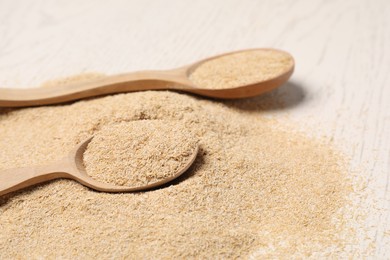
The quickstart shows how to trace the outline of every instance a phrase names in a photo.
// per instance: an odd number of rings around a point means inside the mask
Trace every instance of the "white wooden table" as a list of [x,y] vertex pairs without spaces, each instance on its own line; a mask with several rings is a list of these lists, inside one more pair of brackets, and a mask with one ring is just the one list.
[[[390,0],[351,0],[337,1],[303,0],[293,1],[229,0],[166,1],[152,0],[137,1],[117,0],[63,0],[55,1],[43,0],[29,1],[1,0],[0,5],[0,86],[17,88],[37,85],[46,80],[91,71],[96,71],[110,74],[145,69],[166,69],[189,63],[198,59],[227,51],[256,47],[272,47],[284,49],[292,53],[296,59],[297,67],[290,83],[282,88],[288,103],[287,109],[274,112],[278,114],[288,114],[296,120],[305,122],[305,126],[319,129],[331,138],[342,141],[344,151],[352,157],[354,166],[366,168],[361,173],[380,200],[379,206],[390,210],[390,17]],[[381,259],[390,257],[389,236],[383,235],[390,232],[390,213],[384,212],[371,218],[375,229],[375,257]]]

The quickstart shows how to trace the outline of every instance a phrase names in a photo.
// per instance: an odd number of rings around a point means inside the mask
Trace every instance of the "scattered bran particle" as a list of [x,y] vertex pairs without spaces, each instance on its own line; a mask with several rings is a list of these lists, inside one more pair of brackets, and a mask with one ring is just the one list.
[[90,176],[99,181],[117,185],[135,187],[148,185],[176,175],[179,171],[185,167],[189,159],[195,150],[197,143],[196,139],[188,133],[188,130],[177,121],[157,120],[141,120],[143,121],[124,122],[104,128],[96,134],[92,140],[88,145],[83,158],[86,171]]
[[[331,145],[297,132],[287,119],[279,120],[268,116],[266,104],[276,104],[272,95],[243,100],[225,102],[200,99],[192,96],[165,91],[150,91],[109,96],[62,105],[0,111],[0,169],[43,164],[63,156],[76,145],[87,137],[123,123],[154,120],[167,120],[184,125],[199,141],[200,151],[194,164],[187,173],[167,187],[147,192],[115,194],[96,192],[70,180],[58,180],[9,195],[0,198],[0,258],[76,258],[80,259],[105,258],[158,258],[162,259],[191,258],[248,258],[252,259],[275,258],[283,259],[298,258],[317,258],[322,255],[338,258],[358,254],[356,250],[348,251],[355,242],[355,230],[348,227],[350,219],[339,213],[349,205],[347,197],[351,191],[345,159]],[[353,210],[348,209],[347,213],[352,214]]]
[[293,64],[293,58],[287,53],[269,49],[270,50],[255,50],[236,53],[207,61],[203,63],[192,72],[190,76],[190,80],[200,87],[204,88],[215,89],[232,88],[255,83],[271,79],[287,71]]

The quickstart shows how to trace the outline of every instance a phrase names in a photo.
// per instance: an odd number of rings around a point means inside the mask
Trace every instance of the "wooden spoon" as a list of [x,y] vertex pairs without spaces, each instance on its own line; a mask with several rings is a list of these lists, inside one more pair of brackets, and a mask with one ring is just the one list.
[[92,178],[86,173],[83,162],[83,155],[88,143],[93,139],[91,137],[81,143],[63,159],[53,162],[46,166],[30,167],[19,168],[0,171],[0,196],[12,192],[41,183],[60,178],[66,178],[75,180],[84,185],[97,191],[110,192],[132,192],[146,190],[160,186],[180,176],[191,166],[195,159],[198,152],[198,145],[194,150],[184,167],[179,170],[173,175],[165,179],[142,186],[135,187],[121,186],[114,185],[97,181]]
[[[12,89],[0,88],[0,107],[15,107],[34,106],[54,104],[86,98],[109,94],[137,91],[150,90],[175,90],[187,92],[209,97],[228,99],[242,98],[255,96],[271,90],[285,83],[294,71],[294,63],[291,55],[283,51],[272,49],[248,49],[224,54],[209,58],[180,68],[167,71],[146,71],[108,76],[104,78],[84,83],[46,88],[24,89]],[[241,52],[260,51],[266,51],[269,50],[290,56],[293,63],[287,69],[274,77],[270,79],[232,88],[216,89],[203,88],[194,84],[189,77],[194,70],[204,62]]]

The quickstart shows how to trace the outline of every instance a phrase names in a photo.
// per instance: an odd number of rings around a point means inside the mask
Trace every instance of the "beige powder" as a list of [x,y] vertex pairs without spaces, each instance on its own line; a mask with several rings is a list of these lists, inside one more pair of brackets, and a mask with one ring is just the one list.
[[287,53],[269,49],[270,50],[257,50],[241,52],[236,53],[207,61],[202,64],[193,71],[190,76],[190,80],[200,87],[205,88],[215,89],[232,88],[251,84],[268,80],[280,75],[290,69],[293,64],[293,58]]
[[79,142],[92,135],[129,122],[167,120],[183,125],[199,140],[200,151],[192,168],[169,186],[148,192],[116,194],[96,192],[70,180],[58,180],[0,198],[0,258],[76,258],[80,259],[105,258],[160,259],[197,258],[244,258],[248,257],[289,259],[293,256],[300,258],[314,257],[323,254],[339,259],[354,243],[354,231],[347,228],[348,221],[339,212],[348,205],[347,196],[351,191],[344,158],[327,143],[300,134],[286,123],[269,117],[266,104],[276,104],[278,100],[271,95],[251,99],[229,102],[218,102],[166,91],[154,91],[123,94],[76,102],[72,104],[12,110],[0,110],[0,169],[47,163],[63,156]]
[[90,73],[85,73],[72,76],[65,77],[53,80],[49,80],[43,83],[42,83],[40,87],[45,87],[62,86],[66,86],[72,84],[77,84],[90,82],[99,79],[106,77],[106,75],[102,73],[94,72],[88,72]]
[[99,181],[124,186],[136,187],[154,183],[173,176],[185,167],[194,151],[196,146],[196,139],[188,133],[188,130],[177,121],[157,120],[140,120],[142,121],[123,122],[105,128],[97,133],[87,147],[83,159],[86,171],[90,176]]

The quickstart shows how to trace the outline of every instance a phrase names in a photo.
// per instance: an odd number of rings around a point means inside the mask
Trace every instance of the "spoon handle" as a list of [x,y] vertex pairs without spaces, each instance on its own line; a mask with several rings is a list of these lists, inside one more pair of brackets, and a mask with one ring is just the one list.
[[11,169],[0,171],[0,196],[4,195],[11,192],[15,191],[41,183],[45,182],[59,178],[64,178],[69,177],[69,175],[58,170],[59,168],[57,163],[48,166],[28,167]]
[[0,107],[16,107],[33,106],[53,104],[77,100],[85,98],[118,93],[148,90],[171,89],[184,89],[192,83],[186,77],[183,68],[169,71],[150,71],[138,72],[109,76],[89,82],[70,85],[49,87],[45,88],[21,89],[14,89],[0,88]]

